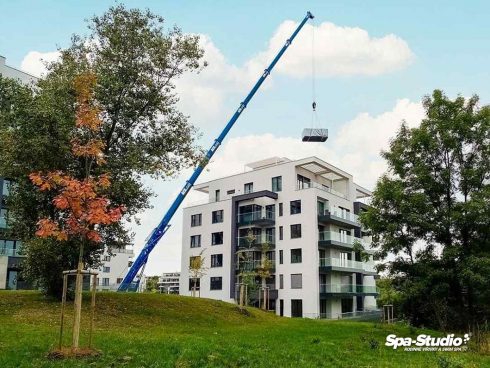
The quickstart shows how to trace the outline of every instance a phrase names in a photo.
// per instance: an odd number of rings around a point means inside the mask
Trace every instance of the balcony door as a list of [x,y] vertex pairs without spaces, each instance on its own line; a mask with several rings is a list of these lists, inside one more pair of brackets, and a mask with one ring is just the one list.
[[339,264],[340,262],[340,267],[349,267],[349,262],[351,258],[351,254],[347,252],[340,252],[339,258],[340,258]]
[[352,313],[353,311],[353,298],[342,298],[341,301],[341,312],[342,314],[347,313]]
[[297,188],[299,189],[303,189],[310,188],[311,186],[311,180],[308,178],[298,174],[297,177]]

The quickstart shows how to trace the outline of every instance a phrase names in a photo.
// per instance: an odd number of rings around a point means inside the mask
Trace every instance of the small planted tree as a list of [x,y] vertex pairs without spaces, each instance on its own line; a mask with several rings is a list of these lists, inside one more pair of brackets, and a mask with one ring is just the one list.
[[192,288],[192,296],[195,297],[197,291],[199,291],[199,297],[200,295],[200,288],[197,290],[197,280],[200,280],[206,273],[207,268],[204,266],[205,258],[203,255],[204,250],[197,256],[190,257],[189,272],[191,276]]
[[84,171],[80,176],[67,172],[60,171],[31,173],[29,180],[43,192],[54,192],[53,204],[55,209],[46,217],[39,219],[36,235],[42,238],[54,238],[58,241],[69,241],[74,242],[78,245],[79,251],[75,289],[75,306],[72,349],[78,350],[81,313],[83,271],[85,267],[83,261],[84,251],[86,247],[98,246],[102,239],[101,232],[103,228],[119,221],[124,210],[122,206],[113,207],[104,194],[111,184],[109,176],[102,171],[105,162],[103,152],[104,144],[101,138],[101,122],[99,118],[100,112],[93,98],[93,93],[96,83],[96,78],[93,73],[87,72],[76,77],[74,81],[74,88],[77,94],[76,107],[76,123],[72,134],[71,145],[73,156],[83,163]]
[[236,252],[239,272],[238,274],[239,288],[239,304],[240,308],[249,303],[249,297],[256,288],[255,277],[256,279],[257,273],[254,265],[253,252],[257,239],[252,230],[249,229],[245,238],[245,247],[242,247]]
[[261,244],[261,258],[260,265],[257,270],[257,274],[261,279],[261,286],[263,295],[262,302],[261,306],[263,310],[267,309],[269,296],[268,295],[268,291],[266,281],[267,283],[267,279],[271,277],[272,261],[267,258],[267,253],[271,248],[270,242],[266,241]]

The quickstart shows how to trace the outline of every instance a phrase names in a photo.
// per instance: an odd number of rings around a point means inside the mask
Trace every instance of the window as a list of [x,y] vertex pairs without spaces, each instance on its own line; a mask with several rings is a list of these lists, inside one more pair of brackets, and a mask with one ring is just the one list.
[[132,261],[128,261],[128,267],[132,267],[132,266],[134,262]]
[[201,226],[202,222],[202,214],[194,214],[196,215],[191,215],[191,227]]
[[222,267],[223,265],[223,255],[221,254],[214,254],[212,255],[211,256],[211,266],[212,268],[217,267]]
[[302,261],[302,249],[300,248],[296,248],[298,249],[291,249],[291,263],[301,263]]
[[300,200],[290,201],[290,214],[292,215],[301,213],[301,202]]
[[231,195],[235,193],[235,189],[231,189],[233,190],[229,190],[227,191],[227,195]]
[[302,274],[291,274],[291,289],[302,289]]
[[282,176],[277,176],[279,177],[273,177],[272,180],[272,191],[274,192],[278,192],[282,191]]
[[198,266],[201,260],[201,256],[192,256],[190,257],[189,258],[189,267],[192,268],[198,268],[195,266]]
[[110,279],[108,278],[103,278],[103,286],[109,286],[110,282]]
[[215,190],[215,199],[216,203],[218,201],[220,201],[220,190]]
[[105,273],[109,273],[110,271],[110,267],[104,266],[103,269],[104,274]]
[[102,258],[104,259],[102,260],[107,262],[111,260],[111,257],[107,255],[106,255]]
[[223,210],[212,211],[212,223],[222,223],[223,221]]
[[311,186],[311,181],[310,179],[298,174],[297,177],[297,189],[303,189],[310,188]]
[[292,299],[291,302],[291,317],[298,317],[302,318],[303,317],[302,308],[302,300],[300,299]]
[[279,250],[279,264],[283,264],[283,250]]
[[122,283],[123,279],[124,278],[117,278],[116,283],[118,284]]
[[283,216],[283,203],[279,203],[279,216]]
[[201,235],[194,235],[190,237],[190,247],[192,248],[196,248],[201,247]]
[[283,240],[283,226],[279,226],[279,240]]
[[252,193],[253,191],[253,183],[248,183],[244,184],[244,194]]
[[223,244],[223,232],[214,232],[216,233],[212,233],[212,245],[216,245]]
[[211,277],[210,280],[210,290],[222,290],[222,277]]
[[189,291],[193,290],[195,287],[195,290],[199,290],[200,288],[200,278],[190,278],[189,281]]
[[297,238],[301,238],[301,224],[293,224],[295,225],[291,225],[291,239]]
[[7,210],[5,209],[0,209],[0,228],[6,228],[7,226]]
[[7,197],[8,195],[9,197],[11,184],[10,180],[4,179],[3,182],[2,192],[2,196]]
[[283,274],[280,274],[279,277],[279,288],[282,289],[284,288],[284,279]]

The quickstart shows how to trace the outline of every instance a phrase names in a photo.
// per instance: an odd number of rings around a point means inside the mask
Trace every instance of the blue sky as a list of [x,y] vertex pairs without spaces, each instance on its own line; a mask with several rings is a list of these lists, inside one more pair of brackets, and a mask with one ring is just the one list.
[[[305,45],[313,32],[306,28],[288,51],[295,66],[285,59],[280,62],[271,80],[256,96],[234,128],[203,179],[217,177],[243,166],[246,161],[273,155],[285,155],[299,157],[315,154],[351,172],[363,186],[373,186],[377,176],[385,169],[378,155],[404,118],[414,127],[423,115],[420,99],[437,87],[451,96],[479,94],[483,103],[489,102],[490,29],[488,22],[490,3],[482,1],[307,1],[279,1],[122,1],[129,7],[149,8],[165,18],[169,27],[176,23],[186,32],[206,35],[206,58],[214,68],[201,76],[188,76],[178,85],[182,100],[182,108],[203,133],[202,143],[205,147],[213,140],[258,76],[257,68],[250,67],[251,62],[266,67],[274,50],[273,35],[280,37],[289,30],[286,20],[300,21],[309,9],[315,16],[315,49],[317,70],[322,70],[316,78],[319,125],[329,129],[330,137],[326,144],[305,146],[299,142],[301,130],[311,123],[311,52]],[[0,15],[0,55],[6,56],[8,65],[36,72],[36,62],[26,57],[30,52],[49,53],[68,45],[72,33],[87,33],[84,20],[107,9],[114,1],[11,1],[2,3]],[[159,194],[153,201],[155,208],[142,215],[143,225],[134,228],[137,234],[135,248],[140,249],[144,239],[184,181],[186,172],[181,177],[165,182],[146,181]],[[181,213],[177,213],[172,228],[149,262],[148,273],[153,274],[180,269],[180,235]],[[338,68],[352,62],[350,72],[339,72]],[[359,29],[364,36],[352,41],[352,35],[360,36]],[[325,23],[331,23],[331,27],[319,28]],[[331,34],[338,35],[332,44]],[[328,50],[322,57],[322,50]]]

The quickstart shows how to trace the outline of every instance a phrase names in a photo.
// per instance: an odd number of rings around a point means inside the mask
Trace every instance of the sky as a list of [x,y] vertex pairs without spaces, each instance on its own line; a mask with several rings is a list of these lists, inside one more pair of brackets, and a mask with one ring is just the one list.
[[[309,9],[316,17],[306,25],[247,108],[199,180],[204,181],[242,171],[246,163],[274,156],[294,159],[315,155],[351,173],[357,183],[371,189],[386,167],[379,153],[386,148],[403,120],[410,126],[417,126],[424,117],[421,99],[436,89],[442,89],[449,97],[479,95],[483,105],[489,102],[490,29],[488,22],[490,3],[483,1],[287,1],[119,1],[129,7],[147,8],[165,18],[167,27],[178,25],[186,33],[199,34],[209,66],[202,73],[184,75],[177,83],[181,109],[202,134],[200,142],[205,149],[212,143],[260,75]],[[42,75],[44,68],[41,60],[55,60],[58,49],[68,47],[72,34],[87,34],[86,19],[103,12],[117,2],[100,0],[72,1],[17,1],[2,2],[0,14],[0,54],[6,57],[7,64],[35,75]],[[136,234],[134,247],[136,254],[143,247],[146,237],[157,224],[193,170],[189,169],[176,178],[157,182],[146,177],[145,184],[153,188],[152,209],[140,214],[141,225],[131,227]],[[180,269],[182,211],[178,211],[172,220],[172,226],[150,257],[145,273],[150,276]],[[312,125],[329,129],[329,139],[323,144],[301,143],[301,130]],[[183,205],[202,199],[202,194],[191,192]],[[316,118],[312,123],[313,79],[315,84]],[[312,63],[315,67],[315,79],[312,78]]]

